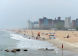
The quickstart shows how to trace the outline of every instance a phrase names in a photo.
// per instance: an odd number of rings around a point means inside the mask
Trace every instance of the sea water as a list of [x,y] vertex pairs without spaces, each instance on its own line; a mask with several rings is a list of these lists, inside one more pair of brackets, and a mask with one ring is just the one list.
[[[52,45],[54,44],[51,44],[45,41],[36,40],[32,39],[28,39],[28,36],[25,37],[21,35],[14,33],[6,31],[0,31],[0,56],[61,56],[61,50],[57,48],[54,46]],[[10,52],[6,52],[3,50],[8,49],[13,49],[14,48],[27,49],[29,50],[27,52],[23,51],[14,53]],[[75,56],[76,56],[76,54],[72,52],[68,51],[64,51],[64,56],[70,56],[68,55]],[[39,50],[37,50],[42,48],[55,49],[56,52],[51,51],[47,51]],[[77,56],[78,56],[78,55],[77,54]]]

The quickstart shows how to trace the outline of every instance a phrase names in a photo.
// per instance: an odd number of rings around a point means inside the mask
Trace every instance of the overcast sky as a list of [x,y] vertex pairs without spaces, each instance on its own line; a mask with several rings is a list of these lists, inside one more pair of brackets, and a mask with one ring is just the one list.
[[33,20],[38,20],[38,18],[45,16],[49,18],[54,18],[60,16],[61,16],[63,20],[65,17],[71,16],[73,20],[74,19],[78,17],[78,0],[0,0],[0,28],[8,28],[15,27],[19,28],[17,27],[23,28],[21,27],[26,27],[26,23],[28,19]]

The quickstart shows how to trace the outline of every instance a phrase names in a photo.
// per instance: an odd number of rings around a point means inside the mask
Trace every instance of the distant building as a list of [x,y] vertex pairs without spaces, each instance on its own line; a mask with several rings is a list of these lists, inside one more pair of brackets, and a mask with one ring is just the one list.
[[64,28],[64,20],[61,20],[61,17],[57,17],[57,20],[56,17],[54,21],[53,19],[53,28],[62,29]]
[[72,20],[72,28],[75,28],[76,26],[76,20]]
[[60,21],[61,19],[61,17],[58,17],[57,20]]
[[27,29],[32,29],[33,25],[33,23],[29,20],[28,19],[27,25]]
[[66,17],[65,20],[65,28],[67,29],[71,28],[71,17]]
[[36,22],[33,22],[33,29],[39,29],[39,25],[38,21],[34,21]]
[[78,27],[78,17],[76,20],[76,27]]
[[52,28],[52,19],[49,19],[45,17],[41,18],[39,20],[39,25],[40,29],[48,29]]

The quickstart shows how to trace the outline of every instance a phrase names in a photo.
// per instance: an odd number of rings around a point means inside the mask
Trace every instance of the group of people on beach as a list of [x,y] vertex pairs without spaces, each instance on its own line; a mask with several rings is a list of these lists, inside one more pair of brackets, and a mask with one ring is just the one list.
[[[49,39],[53,38],[55,39],[56,38],[54,34],[56,33],[50,34],[49,33],[47,34],[49,37]],[[35,38],[36,40],[40,40],[40,32],[38,32],[36,37]],[[32,37],[34,37],[33,32],[32,33]],[[50,38],[50,36],[54,36],[52,37]],[[30,37],[29,38],[30,40]]]
[[[51,38],[55,39],[56,38],[55,33],[49,34],[48,32],[47,34],[49,37],[49,39],[53,39]],[[36,37],[35,38],[36,40],[40,40],[41,36],[40,38],[41,35],[40,34],[42,33],[38,32]],[[31,31],[32,35],[33,38],[34,36],[33,31]],[[30,36],[29,39],[31,39]],[[25,34],[24,33],[24,35],[25,35]],[[43,39],[43,38],[42,37],[42,39]]]

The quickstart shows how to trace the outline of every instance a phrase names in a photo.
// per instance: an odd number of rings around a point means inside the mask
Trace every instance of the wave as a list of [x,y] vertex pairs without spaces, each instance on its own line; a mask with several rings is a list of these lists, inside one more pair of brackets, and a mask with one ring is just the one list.
[[46,48],[51,49],[58,49],[56,47],[46,41],[43,41],[31,39],[24,38],[23,36],[16,34],[11,34],[11,38],[16,40],[20,40],[19,41],[17,44],[17,48],[23,48],[36,49]]

